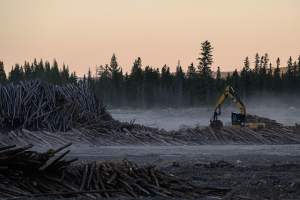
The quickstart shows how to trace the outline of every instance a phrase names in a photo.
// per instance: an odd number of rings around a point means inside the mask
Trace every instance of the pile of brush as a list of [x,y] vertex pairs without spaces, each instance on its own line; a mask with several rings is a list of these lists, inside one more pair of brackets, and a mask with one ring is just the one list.
[[230,190],[221,188],[212,188],[198,187],[186,181],[160,171],[153,166],[148,166],[140,167],[135,164],[125,160],[121,162],[96,162],[84,164],[76,164],[70,165],[76,159],[66,160],[65,157],[70,151],[61,152],[71,144],[69,144],[55,150],[49,150],[43,154],[28,150],[33,146],[31,145],[20,148],[13,146],[8,146],[0,148],[0,199],[21,199],[25,197],[47,197],[51,196],[62,197],[71,197],[84,196],[90,199],[96,199],[100,197],[133,197],[150,196],[173,197],[196,198],[202,197],[208,195],[223,196]]
[[46,130],[54,132],[55,131],[66,131],[81,124],[85,124],[109,116],[105,111],[104,107],[99,104],[94,94],[85,83],[69,84],[62,86],[55,85],[37,80],[26,81],[16,84],[12,83],[5,85],[0,85],[0,129],[9,130],[24,128],[30,130]]

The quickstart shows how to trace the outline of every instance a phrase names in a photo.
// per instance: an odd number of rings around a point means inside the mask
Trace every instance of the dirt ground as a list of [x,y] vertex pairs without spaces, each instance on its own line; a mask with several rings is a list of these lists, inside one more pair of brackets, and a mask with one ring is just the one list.
[[[72,146],[70,157],[75,157],[79,158],[80,162],[103,161],[118,161],[124,159],[130,160],[140,165],[155,165],[158,169],[186,180],[190,183],[199,186],[199,190],[213,188],[223,189],[230,192],[219,194],[209,193],[200,200],[300,200],[300,145],[210,145],[188,146],[143,146],[103,146],[99,147],[77,146]],[[177,199],[179,198],[147,197],[141,197],[137,199],[150,200]],[[81,200],[88,199],[87,197],[78,197],[71,200]],[[36,200],[56,199],[58,198],[33,198]],[[127,197],[113,199],[124,200],[134,199]]]
[[220,199],[254,199],[271,199],[275,200],[290,199],[300,199],[300,165],[293,162],[291,163],[278,163],[274,162],[271,164],[260,163],[248,165],[242,165],[239,163],[231,163],[223,161],[217,161],[213,162],[196,162],[184,163],[176,162],[171,165],[163,169],[178,176],[186,178],[193,182],[202,186],[209,187],[231,188],[232,190],[225,196]]
[[[209,199],[258,200],[262,199],[283,200],[292,200],[300,199],[300,145],[221,145],[219,146],[207,145],[202,146],[117,146],[93,148],[74,148],[71,156],[78,157],[82,160],[88,161],[93,160],[115,160],[128,159],[137,163],[140,165],[151,164],[155,165],[162,170],[188,180],[202,187],[208,187],[229,188],[232,190],[225,196],[206,197],[205,199]],[[157,200],[162,198],[153,198]]]

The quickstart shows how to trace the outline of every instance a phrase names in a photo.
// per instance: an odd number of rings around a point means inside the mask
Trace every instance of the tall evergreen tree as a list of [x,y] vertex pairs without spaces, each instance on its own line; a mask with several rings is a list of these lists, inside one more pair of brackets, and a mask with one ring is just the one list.
[[[60,73],[61,79],[62,84],[63,83],[68,83],[69,81],[70,76],[69,72],[69,68],[67,65],[66,67],[64,63],[61,71]],[[90,68],[89,71],[90,73]]]
[[280,89],[281,83],[280,84],[281,80],[281,76],[280,63],[280,58],[277,58],[276,63],[276,68],[274,69],[273,80],[273,90]]
[[196,68],[195,68],[193,63],[191,63],[188,67],[187,72],[187,76],[188,78],[192,78],[196,76],[197,75],[196,72]]
[[244,61],[244,67],[242,68],[241,75],[241,87],[243,90],[243,94],[244,96],[248,95],[248,94],[250,90],[251,75],[250,62],[248,57],[246,57]]
[[224,85],[221,73],[221,70],[219,66],[217,67],[216,78],[216,89],[219,94],[224,88]]
[[102,101],[107,104],[111,104],[112,100],[112,86],[111,81],[109,67],[107,63],[105,66],[99,66],[97,70],[97,79],[98,79],[96,83],[96,92]]
[[292,57],[289,57],[289,58],[287,62],[287,70],[285,74],[285,80],[288,88],[292,87],[293,83],[292,84],[293,80],[293,62]]
[[141,102],[139,102],[139,98],[141,98],[144,93],[143,88],[143,81],[144,77],[142,67],[142,61],[140,57],[139,57],[134,61],[129,78],[128,87],[129,91],[128,92],[129,98],[128,98],[132,104],[138,106],[137,104],[141,104]]
[[77,78],[76,72],[72,72],[70,76],[70,80],[69,78],[70,82],[71,83],[76,84],[77,82],[78,76]]
[[50,82],[51,82],[55,84],[60,84],[61,82],[59,69],[57,61],[54,58],[53,62],[50,72],[50,76],[49,78]]
[[183,103],[183,93],[184,83],[185,75],[183,71],[179,60],[178,63],[178,64],[176,68],[175,79],[175,94],[177,98],[177,102],[176,102],[178,106],[182,105]]
[[29,63],[30,62],[26,62],[25,60],[24,67],[24,73],[25,79],[29,80],[27,79],[33,79],[34,77],[33,70],[31,69],[33,69]]
[[255,56],[254,69],[254,73],[257,75],[259,73],[260,67],[260,57],[258,53],[257,52]]
[[21,66],[18,64],[17,64],[13,67],[12,68],[12,69],[9,74],[9,81],[14,82],[18,82],[23,80],[24,78],[24,74],[22,66]]
[[201,50],[200,57],[197,59],[199,60],[198,69],[200,74],[201,82],[201,87],[199,91],[199,95],[207,102],[212,98],[212,91],[214,87],[213,85],[212,76],[211,66],[213,62],[213,57],[212,52],[213,48],[209,41],[206,41],[201,44]]
[[197,103],[198,95],[199,77],[197,73],[193,63],[191,63],[188,67],[187,71],[187,75],[185,76],[187,77],[186,84],[186,93],[188,94],[186,97],[187,101],[189,105],[193,106]]
[[206,41],[201,44],[201,50],[200,57],[197,59],[199,60],[198,69],[200,73],[200,75],[206,78],[211,78],[211,66],[213,62],[213,57],[212,52],[213,48],[210,42],[208,41]]
[[4,66],[4,64],[1,60],[0,63],[0,83],[2,84],[6,82],[7,80],[5,71]]
[[110,62],[109,69],[111,77],[112,85],[112,103],[116,105],[121,105],[122,103],[122,99],[120,99],[120,96],[122,96],[121,92],[123,92],[122,89],[122,82],[123,76],[121,68],[118,64],[115,54],[113,54]]
[[87,82],[90,84],[92,84],[92,74],[90,68],[88,70],[87,78]]

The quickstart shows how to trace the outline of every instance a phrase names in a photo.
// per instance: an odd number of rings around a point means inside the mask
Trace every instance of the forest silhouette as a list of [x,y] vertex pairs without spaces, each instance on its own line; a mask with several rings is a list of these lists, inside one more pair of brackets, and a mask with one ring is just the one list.
[[83,82],[87,83],[105,105],[116,107],[150,108],[155,107],[188,107],[212,104],[227,85],[233,86],[244,99],[255,95],[264,93],[273,94],[296,94],[300,92],[300,56],[294,60],[290,56],[285,64],[281,64],[280,58],[277,59],[275,64],[271,63],[267,53],[262,55],[256,54],[252,62],[249,57],[244,58],[242,70],[235,70],[230,73],[223,74],[219,66],[216,72],[212,72],[213,58],[213,47],[209,41],[206,41],[201,44],[200,53],[196,63],[191,63],[185,72],[179,62],[174,73],[170,72],[170,66],[164,65],[161,69],[148,66],[142,66],[142,60],[139,56],[134,62],[129,73],[123,73],[122,67],[118,64],[116,54],[112,55],[110,63],[98,66],[94,77],[90,70],[81,78],[77,77],[76,72],[69,72],[69,67],[65,65],[59,67],[56,59],[51,63],[43,60],[37,61],[36,59],[31,63],[25,61],[24,65],[15,64],[7,75],[4,69],[4,63],[0,61],[0,83],[3,84],[27,80],[38,79],[60,85],[65,84]]

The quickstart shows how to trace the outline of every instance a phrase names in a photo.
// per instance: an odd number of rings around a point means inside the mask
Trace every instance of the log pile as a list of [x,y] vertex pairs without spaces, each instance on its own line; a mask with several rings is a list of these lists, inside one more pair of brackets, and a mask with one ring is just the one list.
[[146,144],[165,145],[188,145],[211,144],[300,144],[300,135],[299,128],[282,126],[269,126],[256,130],[245,127],[241,128],[227,126],[217,130],[210,127],[202,127],[186,128],[175,131],[168,131],[142,126],[137,124],[123,123],[115,121],[105,121],[105,122],[84,127],[72,129],[66,132],[57,132],[53,133],[48,131],[30,131],[25,129],[19,130],[15,130],[0,134],[0,145],[12,144],[25,145],[31,143],[38,147],[43,148],[53,148],[71,141],[75,145],[90,145],[94,146],[101,145],[142,145]]
[[255,115],[249,115],[249,113],[246,117],[246,122],[251,123],[263,123],[267,126],[265,127],[278,127],[283,126],[283,125],[279,123],[275,120],[274,120],[268,118],[262,117]]
[[70,151],[61,152],[71,144],[69,144],[55,150],[50,150],[44,153],[38,153],[30,150],[32,145],[19,148],[11,146],[0,147],[0,199],[21,199],[25,197],[30,197],[30,198],[47,196],[66,197],[71,197],[84,196],[90,199],[96,199],[102,197],[106,198],[111,197],[133,197],[150,196],[196,198],[202,197],[207,195],[224,196],[230,189],[218,188],[208,188],[196,186],[184,180],[158,170],[153,166],[148,166],[140,167],[129,161],[125,160],[121,162],[96,162],[90,163],[69,165],[76,160],[66,160],[65,157]]
[[251,129],[246,127],[239,128],[233,127],[224,127],[220,129],[214,129],[210,127],[200,128],[193,128],[183,129],[179,131],[174,132],[178,140],[183,140],[193,142],[197,144],[300,144],[300,135],[295,130],[290,127],[278,126],[267,126],[267,127],[256,130]]
[[247,122],[262,122],[266,124],[266,127],[258,130],[252,130],[248,128],[242,128],[224,127],[219,130],[215,130],[209,127],[199,128],[186,128],[175,131],[167,131],[143,126],[138,124],[121,122],[114,120],[98,102],[95,96],[86,84],[80,83],[61,86],[54,85],[35,80],[22,82],[15,84],[0,85],[0,144],[12,144],[25,145],[31,143],[42,146],[46,145],[50,147],[68,142],[98,145],[133,144],[174,144],[178,145],[183,144],[293,144],[300,143],[300,129],[296,127],[286,127],[279,123],[273,120],[252,115],[247,115]]
[[37,80],[27,81],[16,84],[12,83],[5,85],[0,85],[0,128],[3,130],[11,130],[23,128],[30,130],[46,130],[54,132],[57,131],[66,131],[74,127],[94,121],[104,119],[108,117],[110,119],[103,106],[100,106],[94,94],[90,90],[87,84],[82,83],[74,84],[69,84],[62,86],[55,85]]

